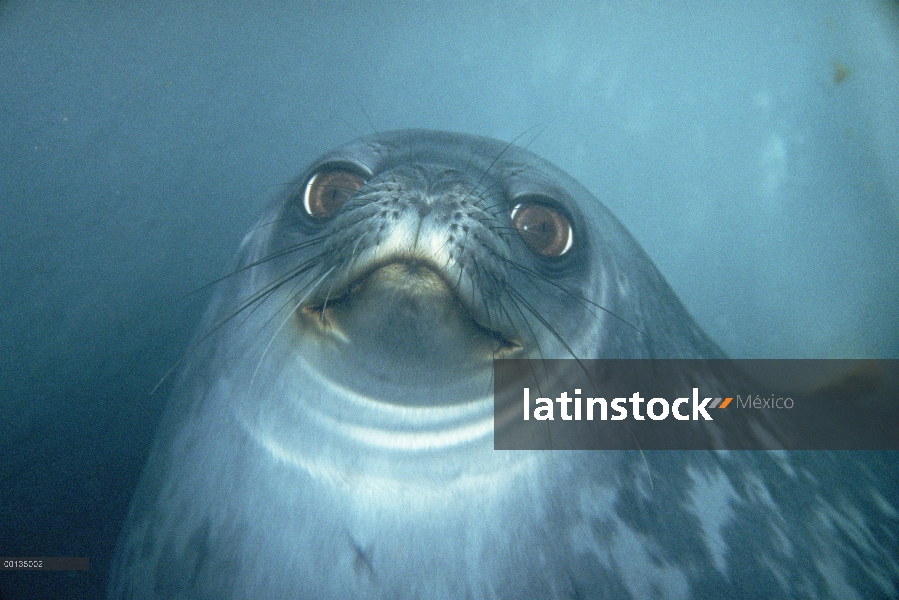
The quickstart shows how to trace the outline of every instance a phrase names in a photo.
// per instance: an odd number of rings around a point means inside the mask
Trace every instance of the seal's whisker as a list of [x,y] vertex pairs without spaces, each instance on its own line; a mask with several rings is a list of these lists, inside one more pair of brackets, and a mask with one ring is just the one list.
[[463,198],[466,200],[473,200],[475,205],[482,209],[486,214],[494,218],[498,215],[504,213],[506,209],[506,199],[503,190],[503,184],[515,175],[511,173],[504,177],[499,178],[488,186],[483,186],[479,183]]
[[592,305],[602,311],[616,319],[646,338],[651,340],[651,336],[621,316],[601,305],[573,292],[565,287],[535,271],[529,268],[512,261],[507,261],[507,263],[527,277],[530,281],[534,282],[533,277],[537,277],[542,282],[555,288],[582,305],[582,307],[595,317],[599,316],[591,310],[588,305]]
[[518,291],[510,288],[510,297],[513,297],[525,307],[533,316],[537,318],[546,329],[565,349],[569,354],[577,363],[582,371],[596,388],[600,387],[594,379],[590,371],[584,363],[582,358],[577,355],[568,343],[549,321],[544,318]]
[[365,236],[360,236],[353,248],[351,252],[351,258],[344,270],[347,273],[351,272],[354,267],[359,255],[358,248],[359,246],[365,238]]
[[515,142],[536,127],[532,126],[521,133],[510,142],[503,147],[501,151],[496,155],[492,162],[488,166],[477,181],[475,185],[480,185],[491,170],[505,153],[515,146]]
[[188,293],[184,297],[190,296],[236,276],[254,268],[265,264],[271,261],[314,246],[321,243],[323,237],[314,237],[303,242],[288,246],[283,249],[242,266],[195,289]]
[[[555,328],[531,303],[526,300],[522,294],[513,288],[508,288],[509,297],[522,306],[538,320],[544,327],[548,331],[557,339],[571,356],[576,359],[578,358],[574,351]],[[533,332],[533,330],[528,322],[528,328]]]
[[[262,327],[267,327],[284,308],[289,305],[296,296],[301,293],[309,287],[312,286],[307,295],[311,294],[318,282],[306,282],[296,273],[292,273],[284,277],[285,283],[290,280],[294,280],[295,284],[293,288],[287,295],[288,299],[278,307],[264,323]],[[260,301],[250,310],[250,316],[263,303]],[[288,314],[294,314],[295,309]]]
[[[364,235],[359,237],[354,246],[349,260],[342,263],[340,272],[342,276],[351,273],[359,256],[357,249],[365,237]],[[338,278],[334,278],[324,300],[320,313],[320,318],[323,323],[324,321],[325,310],[332,292]],[[333,271],[333,267],[329,272]]]
[[[315,289],[336,267],[332,267],[318,278],[315,282],[310,285],[308,290],[300,300],[296,301],[292,309],[288,311],[285,317],[272,335],[260,356],[255,367],[247,387],[247,393],[249,394],[251,390],[260,366],[265,358],[269,350],[277,337],[285,325],[308,297],[313,293]],[[278,312],[275,312],[272,317],[265,324],[269,324]],[[289,304],[285,303],[279,311]]]
[[[539,337],[533,329],[529,320],[521,309],[519,302],[520,295],[517,291],[513,290],[509,295],[509,299],[521,315],[522,319],[531,335],[531,338],[537,349],[540,364],[543,366],[544,376],[548,380],[548,371],[546,365],[546,358],[542,348],[539,342]],[[542,320],[546,329],[562,343],[580,364],[580,362],[558,332],[552,327],[547,325],[545,321],[539,316],[535,314],[538,318]],[[530,360],[526,362],[531,372],[539,394],[543,394],[542,388],[540,384],[540,378],[536,371],[534,360]],[[552,433],[548,421],[545,425],[549,442],[549,448],[552,453],[553,448]],[[526,304],[524,306],[534,315],[534,308]],[[555,467],[555,460],[553,455],[553,466]]]
[[[194,342],[187,349],[182,355],[159,380],[151,391],[151,395],[156,392],[165,380],[191,355],[205,342],[230,322],[238,316],[246,312],[248,308],[253,307],[251,311],[244,316],[243,324],[262,302],[283,285],[315,267],[315,260],[313,259],[294,269],[253,293],[239,302],[237,307],[229,314],[215,322],[209,329]],[[218,280],[220,282],[248,270],[252,266],[246,266]],[[255,263],[262,264],[271,258],[267,257]]]
[[320,312],[320,319],[323,324],[324,322],[324,318],[328,303],[331,297],[331,295],[336,284],[336,280],[332,281],[327,293],[326,294]]
[[[511,172],[503,176],[496,179],[486,186],[479,182],[474,186],[469,194],[466,198],[474,200],[475,205],[490,213],[490,209],[500,205],[504,202],[505,196],[503,186],[507,181],[514,177],[515,173]],[[484,204],[481,202],[492,202],[495,197],[497,200],[495,204]]]
[[276,278],[243,300],[232,315],[232,317],[252,306],[252,310],[245,317],[244,322],[250,317],[261,304],[261,302],[284,285],[317,267],[316,263],[313,259],[304,263],[299,267],[293,268],[284,274]]
[[490,224],[490,230],[500,236],[503,236],[503,238],[508,238],[514,236],[520,236],[521,232],[513,226],[508,226],[500,224],[498,225]]
[[285,217],[279,216],[271,220],[258,223],[249,229],[247,233],[253,233],[259,230],[273,225],[277,225],[285,222]]

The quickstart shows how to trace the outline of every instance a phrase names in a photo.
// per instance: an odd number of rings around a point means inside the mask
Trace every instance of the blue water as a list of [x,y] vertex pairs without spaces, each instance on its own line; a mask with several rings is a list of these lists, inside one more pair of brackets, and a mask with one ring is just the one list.
[[318,153],[373,130],[413,127],[449,129],[515,140],[566,169],[611,208],[640,241],[704,328],[734,357],[899,357],[899,19],[894,2],[736,2],[700,9],[697,3],[573,3],[507,2],[415,2],[247,3],[149,3],[7,2],[0,4],[0,504],[0,555],[87,555],[92,561],[88,573],[0,573],[0,598],[100,597],[115,540],[165,400],[166,386],[149,393],[185,350],[208,296],[202,285],[227,272],[235,247],[266,201]]

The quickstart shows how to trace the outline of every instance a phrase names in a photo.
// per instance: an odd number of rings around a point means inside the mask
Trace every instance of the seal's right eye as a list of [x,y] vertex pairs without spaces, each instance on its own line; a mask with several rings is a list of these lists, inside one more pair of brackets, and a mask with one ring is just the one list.
[[341,208],[346,201],[363,187],[365,180],[357,174],[351,171],[340,169],[331,169],[318,172],[309,179],[305,186],[303,203],[307,214],[315,218],[324,218],[332,216]]

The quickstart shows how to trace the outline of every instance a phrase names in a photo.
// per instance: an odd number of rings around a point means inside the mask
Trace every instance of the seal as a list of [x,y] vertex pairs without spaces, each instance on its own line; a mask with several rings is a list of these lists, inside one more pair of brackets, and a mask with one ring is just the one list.
[[[698,327],[645,253],[603,204],[563,171],[522,148],[484,137],[406,129],[375,135],[334,150],[312,163],[266,211],[240,245],[234,272],[221,282],[196,344],[179,377],[118,543],[109,589],[110,598],[618,598],[895,596],[896,552],[881,524],[899,514],[879,490],[890,459],[874,455],[766,452],[553,452],[493,451],[492,366],[494,358],[711,358],[725,355]],[[651,483],[646,466],[660,475]]]

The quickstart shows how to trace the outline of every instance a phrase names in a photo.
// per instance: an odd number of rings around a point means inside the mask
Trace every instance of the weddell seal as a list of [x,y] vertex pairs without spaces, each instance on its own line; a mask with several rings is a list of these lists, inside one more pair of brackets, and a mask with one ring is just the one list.
[[638,244],[601,203],[563,171],[519,147],[483,137],[407,129],[375,135],[336,149],[312,163],[242,240],[234,273],[223,279],[177,383],[120,538],[110,580],[110,598],[485,598],[896,597],[897,516],[891,455],[857,453],[561,451],[499,451],[493,449],[492,366],[493,358],[723,357],[721,350],[701,331]]

